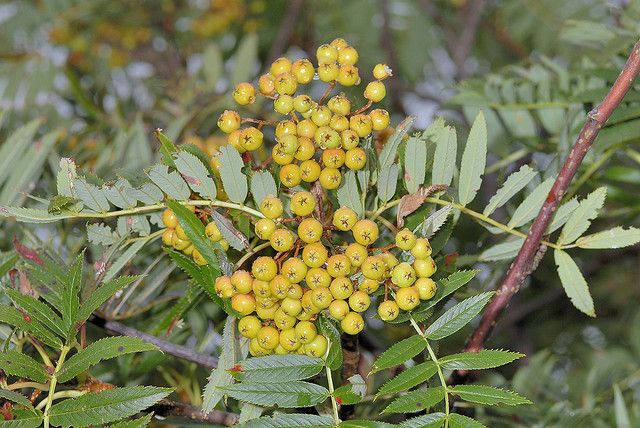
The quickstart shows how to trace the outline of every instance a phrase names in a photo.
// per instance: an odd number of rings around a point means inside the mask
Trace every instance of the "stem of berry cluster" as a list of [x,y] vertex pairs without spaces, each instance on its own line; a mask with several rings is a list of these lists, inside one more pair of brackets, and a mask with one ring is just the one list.
[[[465,349],[467,351],[476,352],[480,350],[491,331],[498,317],[503,311],[514,295],[518,292],[521,285],[534,269],[535,258],[541,245],[544,234],[588,150],[590,149],[600,130],[620,103],[631,87],[634,81],[640,72],[640,40],[633,48],[622,71],[600,105],[591,111],[546,199],[531,227],[523,245],[503,280],[495,296],[485,310],[478,326],[473,333]],[[468,372],[455,372],[452,381],[456,383],[463,383],[466,379]]]

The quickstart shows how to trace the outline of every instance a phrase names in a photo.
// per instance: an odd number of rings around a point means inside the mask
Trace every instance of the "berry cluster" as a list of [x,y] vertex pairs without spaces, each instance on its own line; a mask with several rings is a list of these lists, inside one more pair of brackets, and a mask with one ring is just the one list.
[[[255,224],[255,235],[268,243],[276,253],[275,257],[263,256],[254,259],[251,271],[237,270],[230,276],[223,276],[216,279],[215,288],[219,297],[231,299],[231,305],[242,317],[238,324],[240,333],[251,340],[250,351],[253,356],[274,353],[304,353],[310,356],[322,357],[327,348],[327,339],[318,333],[313,322],[319,313],[326,310],[333,318],[340,321],[341,330],[348,334],[357,334],[365,327],[362,314],[371,306],[371,296],[375,293],[385,297],[378,307],[379,317],[387,322],[396,319],[401,309],[411,311],[423,300],[430,299],[435,293],[437,284],[430,278],[436,270],[428,240],[417,237],[406,228],[396,235],[396,243],[386,248],[371,247],[379,237],[378,225],[370,219],[359,219],[352,209],[343,206],[334,212],[331,225],[325,225],[312,216],[316,207],[316,200],[310,192],[300,191],[291,197],[291,211],[297,216],[293,218],[282,218],[284,210],[281,200],[271,195],[263,200],[259,208],[265,217]],[[415,259],[412,264],[400,261],[391,251],[394,247],[406,251]],[[333,241],[340,235],[346,235],[349,242],[337,247]],[[297,235],[284,225],[291,222],[297,223]],[[383,284],[385,293],[376,293]],[[389,299],[390,294],[395,295],[394,300]]]
[[[357,66],[358,52],[343,39],[335,39],[329,44],[320,45],[316,53],[318,67],[314,67],[310,60],[305,58],[292,61],[284,57],[278,58],[271,64],[270,71],[258,79],[258,93],[273,101],[274,110],[287,118],[273,122],[241,117],[237,111],[223,111],[218,120],[218,126],[224,132],[229,134],[227,141],[241,153],[254,151],[262,147],[264,139],[263,125],[274,125],[276,142],[271,153],[272,161],[281,166],[279,176],[283,185],[290,188],[298,185],[302,182],[311,183],[319,180],[324,189],[338,189],[342,180],[341,166],[345,166],[352,170],[360,170],[366,165],[366,153],[360,145],[361,139],[371,136],[372,132],[386,129],[389,124],[389,113],[383,109],[368,111],[372,104],[384,100],[386,89],[383,80],[391,76],[391,70],[384,64],[376,65],[373,72],[375,79],[366,86],[363,96],[368,100],[367,104],[353,112],[351,102],[342,92],[326,100],[338,84],[347,87],[359,84],[361,80]],[[237,85],[233,93],[234,100],[240,105],[253,104],[256,99],[256,88],[250,83],[245,82]],[[300,87],[313,81],[316,76],[319,80],[329,83],[329,87],[319,100],[315,101],[308,95],[298,93]],[[252,123],[257,125],[241,128],[242,123]]]
[[[176,216],[172,210],[168,209],[163,212],[162,221],[166,227],[162,234],[162,240],[165,245],[172,247],[176,250],[181,252],[188,256],[190,255],[198,265],[205,265],[207,262],[197,249],[195,249],[192,243],[180,225]],[[220,244],[224,251],[229,250],[229,243],[223,237],[215,222],[212,221],[206,224],[205,231],[206,236],[212,241]],[[195,206],[185,206],[193,212],[195,212]]]

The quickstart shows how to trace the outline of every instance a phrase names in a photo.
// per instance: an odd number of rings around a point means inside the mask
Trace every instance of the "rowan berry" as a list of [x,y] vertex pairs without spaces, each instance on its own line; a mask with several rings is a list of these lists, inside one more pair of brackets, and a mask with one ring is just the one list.
[[346,150],[352,149],[358,146],[359,142],[359,137],[357,133],[351,129],[347,129],[341,132],[341,136],[342,148]]
[[428,300],[432,298],[436,294],[437,288],[437,284],[430,278],[421,277],[417,279],[414,285],[417,290],[418,290],[420,299],[423,300]]
[[263,215],[269,219],[275,219],[281,216],[284,210],[282,202],[276,197],[272,195],[268,195],[268,196],[264,198],[260,204],[260,211]]
[[311,114],[310,118],[318,127],[327,126],[330,122],[332,115],[332,113],[327,106],[317,106],[311,110]]
[[353,209],[346,207],[340,207],[335,211],[333,215],[333,219],[332,224],[338,229],[342,231],[347,231],[351,230],[358,220],[357,215]]
[[369,295],[363,291],[359,290],[354,292],[349,298],[349,305],[352,310],[356,312],[362,312],[366,311],[369,307],[371,302]]
[[280,310],[289,315],[293,317],[297,316],[302,310],[302,305],[300,300],[287,297],[281,301],[280,306]]
[[406,311],[410,311],[414,309],[418,306],[420,302],[420,298],[418,290],[414,287],[407,287],[398,289],[396,293],[395,300],[399,308]]
[[290,207],[293,213],[299,216],[306,216],[311,214],[314,210],[316,206],[316,200],[314,196],[309,192],[305,191],[295,193],[292,197]]
[[386,94],[386,89],[384,83],[377,81],[373,81],[368,84],[364,92],[364,97],[369,100],[373,102],[379,102],[385,98]]
[[363,138],[371,134],[372,130],[372,123],[371,119],[368,115],[362,114],[358,114],[350,117],[350,129],[354,131],[358,136]]
[[300,222],[297,230],[299,238],[306,243],[312,243],[320,241],[323,232],[323,228],[322,223],[315,219],[311,218],[306,218]]
[[321,172],[319,178],[322,187],[328,190],[333,190],[338,188],[341,184],[342,176],[339,170],[334,168],[324,168]]
[[278,297],[272,295],[271,291],[270,282],[257,279],[253,279],[252,290],[256,298],[261,298]]
[[413,264],[415,270],[418,277],[426,278],[430,277],[435,273],[437,269],[436,265],[434,261],[430,256],[425,259],[416,259]]
[[249,294],[235,294],[231,299],[231,307],[241,315],[243,316],[251,314],[256,308],[256,301],[253,295]]
[[278,143],[284,152],[288,155],[294,156],[297,151],[298,147],[298,138],[294,135],[288,134],[280,138]]
[[338,50],[338,52],[342,49],[348,46],[350,46],[349,45],[346,40],[345,40],[342,38],[336,38],[329,44]]
[[273,102],[275,111],[283,115],[288,115],[292,111],[294,107],[293,98],[289,95],[285,94],[281,94]]
[[302,94],[294,97],[294,108],[296,112],[303,113],[310,111],[314,106],[314,101],[307,95]]
[[347,97],[343,95],[336,95],[327,101],[327,106],[332,112],[341,116],[346,116],[350,113],[351,109],[351,103]]
[[381,258],[377,256],[367,256],[360,267],[363,275],[367,278],[377,280],[381,280],[385,272],[386,268],[385,264]]
[[345,162],[345,153],[342,149],[336,148],[331,148],[323,151],[321,159],[324,165],[329,168],[340,168]]
[[292,63],[288,58],[284,57],[280,57],[271,63],[270,71],[273,76],[277,76],[283,73],[287,73],[291,71],[292,67]]
[[182,239],[178,237],[177,231],[173,234],[172,239],[172,243],[171,243],[173,247],[174,248],[179,251],[185,251],[188,247],[192,245],[190,241],[185,239]]
[[331,117],[331,119],[329,125],[329,127],[337,132],[341,132],[346,130],[349,129],[350,123],[349,125],[349,120],[347,117],[335,114]]
[[368,294],[371,294],[378,290],[380,285],[379,281],[372,279],[367,278],[365,277],[359,285],[359,290],[361,290]]
[[263,281],[270,281],[276,276],[278,268],[276,263],[274,259],[270,257],[266,256],[261,256],[254,261],[252,265],[252,273],[255,279]]
[[297,127],[296,131],[298,136],[302,137],[313,138],[318,127],[311,119],[303,119],[297,123]]
[[300,169],[298,165],[293,164],[284,165],[280,170],[279,176],[281,183],[287,187],[294,187],[298,185],[301,181]]
[[261,147],[263,143],[264,137],[263,133],[255,127],[249,127],[244,129],[243,129],[241,134],[240,139],[241,144],[245,150],[250,151],[256,150]]
[[215,290],[217,295],[222,298],[231,298],[234,293],[234,288],[232,284],[229,276],[221,276],[216,279],[214,285]]
[[348,334],[352,335],[356,335],[364,329],[364,321],[362,317],[359,313],[351,311],[343,319],[340,324],[343,331]]
[[276,225],[273,220],[268,218],[264,218],[257,221],[254,227],[254,231],[257,237],[262,240],[268,240],[273,232],[276,230]]
[[299,165],[301,178],[304,181],[309,183],[318,180],[321,172],[321,167],[314,159],[309,159],[304,161]]
[[241,318],[238,322],[238,330],[242,336],[251,339],[255,337],[262,326],[260,320],[255,316],[246,316]]
[[357,147],[351,149],[346,152],[345,157],[345,164],[349,169],[354,170],[359,170],[363,168],[366,164],[366,160],[367,160],[365,152],[361,147]]
[[219,117],[217,123],[218,126],[223,132],[228,134],[240,128],[241,123],[241,119],[239,114],[235,111],[225,110]]
[[368,251],[363,245],[356,243],[350,243],[346,248],[344,254],[348,257],[350,261],[352,266],[359,267],[361,266],[368,255]]
[[417,259],[426,259],[432,255],[432,249],[428,239],[424,238],[418,238],[415,244],[411,250],[411,254]]
[[293,160],[295,155],[293,154],[286,153],[284,149],[281,144],[275,144],[272,150],[272,157],[275,163],[282,166],[290,164]]
[[288,282],[296,284],[300,282],[304,279],[307,272],[307,265],[299,258],[295,257],[291,257],[284,261],[282,265],[280,273],[286,278]]
[[243,82],[238,84],[235,88],[233,92],[233,97],[236,102],[240,105],[247,105],[253,103],[255,100],[255,89],[252,84],[247,82]]
[[290,73],[283,73],[275,77],[275,87],[276,91],[281,95],[292,95],[296,92],[298,84],[296,77]]
[[318,242],[308,244],[303,248],[302,255],[303,260],[306,265],[313,268],[317,268],[323,265],[327,261],[328,257],[328,251],[324,245]]
[[323,64],[329,62],[335,62],[338,58],[338,49],[330,44],[322,44],[317,48],[316,53],[316,57],[318,61],[318,64]]
[[269,239],[271,245],[273,249],[279,252],[284,252],[288,251],[292,249],[295,242],[295,238],[294,234],[287,229],[283,228],[280,228],[275,230]]
[[186,241],[190,240],[189,239],[184,230],[182,226],[178,224],[175,229],[176,235],[179,239]]
[[304,345],[305,354],[310,357],[317,358],[321,358],[325,355],[328,348],[328,342],[326,338],[321,335],[317,335],[312,341]]
[[416,274],[414,268],[410,264],[406,262],[402,262],[393,268],[391,278],[393,283],[400,287],[408,287],[412,285],[416,280]]
[[349,313],[350,309],[349,304],[344,300],[335,300],[331,302],[329,308],[329,312],[331,316],[337,320],[341,321]]
[[412,249],[416,243],[417,239],[415,235],[412,231],[407,228],[404,228],[397,233],[395,239],[395,243],[397,247],[403,250],[408,251]]
[[313,305],[320,310],[328,308],[333,298],[329,288],[325,287],[318,287],[313,289],[311,295],[311,300]]
[[[227,144],[235,148],[241,154],[247,151],[242,144],[242,136],[243,130],[239,129],[239,130],[234,131],[229,134],[227,140]],[[214,169],[214,171],[217,171],[219,176],[219,160],[217,156],[212,159],[212,166]],[[217,161],[215,163],[214,159]]]
[[231,283],[233,287],[235,292],[244,294],[248,293],[252,290],[253,282],[253,278],[250,273],[244,270],[236,270],[231,276]]
[[207,264],[207,261],[197,249],[194,249],[191,255],[193,259],[196,264],[202,266]]
[[343,254],[336,254],[328,257],[326,269],[331,276],[335,278],[341,276],[347,276],[350,274],[351,264],[348,257]]
[[301,321],[295,326],[295,330],[297,338],[299,343],[304,344],[309,343],[314,340],[317,335],[317,331],[316,327],[312,322],[308,321]]
[[264,348],[259,344],[257,337],[252,339],[251,338],[249,345],[249,353],[254,357],[270,355],[271,351]]
[[277,303],[268,308],[264,308],[258,307],[256,309],[256,313],[259,318],[263,320],[271,320],[275,317],[275,313],[279,308],[279,303]]
[[314,65],[307,59],[299,59],[294,61],[291,68],[291,72],[296,78],[298,83],[303,84],[307,84],[312,81],[315,73]]
[[358,52],[354,47],[350,46],[346,46],[339,50],[338,55],[338,62],[341,64],[348,64],[352,65],[356,64],[359,58]]
[[301,286],[297,283],[289,283],[288,287],[287,288],[287,297],[297,299],[301,299],[303,295],[303,290]]
[[378,227],[376,223],[368,219],[364,219],[356,222],[352,229],[352,231],[355,241],[360,244],[365,246],[369,245],[373,243],[377,240],[379,235],[379,231]]
[[314,140],[317,146],[321,147],[323,149],[336,148],[341,144],[341,140],[340,136],[337,131],[327,126],[319,126],[314,135]]
[[387,65],[382,63],[380,63],[375,66],[373,70],[373,74],[374,78],[378,80],[382,80],[389,77],[393,75],[392,72],[391,68]]
[[283,275],[279,274],[269,282],[271,294],[279,299],[284,299],[287,295],[287,291],[290,284]]
[[337,80],[340,85],[347,87],[355,85],[360,82],[359,69],[353,65],[345,64],[340,66],[338,73]]
[[295,329],[291,327],[290,328],[284,329],[280,332],[279,339],[279,344],[286,350],[290,352],[297,350],[300,346]]
[[288,134],[297,135],[297,127],[296,123],[290,120],[283,120],[276,123],[275,134],[277,140]]
[[260,93],[266,96],[272,96],[275,92],[275,81],[273,76],[268,74],[264,74],[259,78],[258,83],[258,88]]
[[[297,150],[294,156],[296,160],[303,161],[307,161],[312,159],[315,153],[315,147],[311,138],[305,137],[299,137],[298,140],[299,145]],[[318,170],[318,174],[315,179],[309,181],[315,181],[319,175],[320,170]],[[300,164],[301,169],[303,164]],[[302,175],[302,169],[301,171],[301,177]]]
[[256,338],[258,342],[262,348],[270,350],[275,348],[279,343],[279,331],[275,327],[269,326],[263,326],[258,332]]
[[332,295],[335,299],[343,300],[349,298],[354,291],[353,282],[352,284],[351,280],[343,276],[333,278],[329,288]]
[[339,75],[339,66],[334,62],[326,62],[318,66],[317,73],[321,81],[326,82],[332,82],[337,80]]
[[400,309],[398,305],[395,301],[390,300],[386,300],[381,303],[378,307],[378,314],[380,318],[384,321],[393,321],[398,317]]
[[325,269],[318,267],[313,267],[309,269],[305,278],[305,282],[310,289],[314,289],[320,287],[329,287],[332,280],[332,278]]
[[162,217],[162,221],[163,223],[167,228],[174,229],[179,225],[178,219],[174,212],[173,211],[169,209],[165,209],[163,212]]
[[389,114],[386,110],[382,109],[374,109],[368,114],[371,119],[372,123],[372,129],[376,131],[380,131],[385,129],[389,126],[390,118]]
[[167,246],[171,246],[175,235],[175,230],[173,229],[168,228],[163,231],[162,238],[163,243]]

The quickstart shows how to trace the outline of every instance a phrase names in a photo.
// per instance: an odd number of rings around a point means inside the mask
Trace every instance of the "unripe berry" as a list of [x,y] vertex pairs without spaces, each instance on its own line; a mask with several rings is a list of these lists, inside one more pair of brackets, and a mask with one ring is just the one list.
[[351,335],[355,335],[362,331],[364,327],[364,321],[362,317],[359,313],[355,312],[349,312],[341,322],[341,327],[344,332]]
[[280,273],[286,278],[288,282],[296,284],[300,282],[304,279],[307,272],[307,265],[300,259],[296,257],[291,257],[284,261],[282,265]]
[[269,195],[263,199],[263,200],[260,204],[260,211],[263,215],[269,219],[273,219],[277,218],[281,216],[284,210],[282,202],[275,196]]
[[302,180],[309,183],[318,180],[320,175],[321,169],[320,165],[313,159],[308,159],[310,160],[306,160],[300,164],[300,174]]
[[287,187],[295,187],[301,182],[301,178],[299,166],[294,164],[289,164],[284,166],[280,169],[279,176],[281,183]]
[[306,243],[312,243],[320,241],[323,232],[323,228],[322,224],[317,220],[313,218],[306,218],[300,222],[297,230],[299,238]]
[[314,340],[304,345],[305,354],[310,357],[317,358],[323,358],[328,348],[328,342],[326,338],[321,335],[317,335]]
[[216,279],[214,285],[215,290],[217,295],[222,298],[231,298],[234,293],[233,286],[229,277],[227,276],[221,276]]
[[307,95],[302,94],[295,97],[294,100],[294,108],[297,112],[302,113],[308,112],[310,110],[314,107],[314,101]]
[[258,332],[256,338],[262,348],[270,350],[275,348],[279,343],[279,331],[275,327],[269,326],[263,326]]
[[350,243],[346,248],[344,254],[348,257],[350,261],[352,266],[359,267],[363,264],[364,260],[368,257],[368,252],[366,248],[360,244],[356,243]]
[[359,56],[357,50],[351,46],[347,46],[339,50],[338,55],[338,62],[341,64],[348,64],[353,65],[357,63]]
[[261,131],[254,127],[250,127],[242,130],[241,138],[241,143],[245,150],[250,151],[256,150],[262,146],[264,137]]
[[270,257],[266,256],[261,256],[254,261],[252,265],[252,273],[255,279],[263,281],[270,281],[276,276],[277,272],[277,265],[274,259]]
[[396,234],[395,241],[397,247],[403,250],[408,251],[412,249],[416,243],[417,238],[413,232],[407,228],[404,228]]
[[414,285],[417,290],[418,290],[420,299],[423,300],[428,300],[432,298],[436,294],[437,288],[437,284],[430,278],[423,278],[425,277],[417,279]]
[[177,237],[182,240],[187,241],[189,240],[188,235],[187,237],[186,233],[181,225],[177,225],[175,229]]
[[250,294],[235,294],[231,299],[231,307],[241,315],[243,316],[251,314],[256,308],[256,302],[254,296]]
[[302,137],[313,138],[318,127],[311,119],[304,119],[299,121],[297,125],[297,135]]
[[299,59],[292,63],[291,72],[296,78],[298,83],[303,84],[307,84],[312,81],[315,73],[315,70],[311,62],[307,59]]
[[342,147],[346,150],[349,150],[358,146],[359,142],[359,136],[353,129],[347,129],[341,132]]
[[294,351],[301,347],[298,341],[297,335],[294,328],[287,328],[289,329],[284,329],[280,332],[279,339],[279,344],[286,350],[290,352]]
[[278,299],[277,299],[273,297],[262,297],[254,296],[256,301],[256,308],[269,309],[273,307],[277,302],[278,304]]
[[369,113],[369,117],[371,118],[373,130],[378,131],[384,130],[388,127],[390,122],[390,118],[389,114],[386,110],[382,109],[374,109]]
[[352,149],[348,150],[345,156],[345,164],[349,169],[354,170],[359,170],[363,168],[366,164],[366,160],[367,160],[365,152],[361,147],[357,147]]
[[292,63],[288,58],[284,57],[280,57],[271,64],[270,71],[273,76],[277,76],[283,73],[287,73],[291,71],[292,67]]
[[278,122],[275,129],[275,133],[276,139],[281,139],[285,135],[289,134],[293,135],[297,135],[297,127],[296,123],[290,120],[283,120]]
[[275,163],[279,165],[287,165],[292,162],[294,158],[294,154],[286,153],[284,149],[281,144],[275,144],[272,150],[272,157]]
[[173,211],[169,209],[165,209],[163,212],[162,217],[162,221],[164,225],[168,228],[175,229],[179,224],[178,219],[174,212]]
[[240,105],[245,105],[253,103],[255,100],[255,89],[252,84],[245,82],[238,84],[233,92],[233,97],[236,102]]
[[301,321],[295,326],[295,330],[297,338],[299,343],[304,344],[309,343],[314,340],[317,335],[317,331],[316,327],[312,322],[308,321]]
[[380,318],[384,321],[392,321],[396,319],[399,314],[400,309],[397,303],[391,300],[387,300],[383,302],[378,306],[378,314]]
[[334,212],[333,217],[333,225],[338,229],[342,231],[347,231],[351,230],[356,223],[358,219],[357,215],[353,209],[346,207],[340,207]]
[[294,108],[293,99],[290,95],[283,94],[277,97],[274,101],[274,110],[282,115],[286,115],[290,113]]
[[251,292],[253,284],[253,279],[250,273],[244,270],[237,270],[232,274],[231,279],[231,283],[233,287],[235,292],[245,294]]
[[349,114],[351,110],[351,102],[343,95],[336,95],[330,99],[327,103],[327,107],[334,113],[343,116],[345,116]]
[[369,296],[366,292],[358,290],[353,293],[349,298],[349,305],[352,310],[356,312],[364,312],[369,308],[371,301]]
[[283,275],[279,274],[269,282],[271,293],[273,296],[279,299],[283,299],[287,296],[287,292],[290,284]]
[[413,264],[415,270],[418,277],[426,278],[430,277],[435,273],[437,269],[436,265],[434,261],[431,257],[424,259],[416,259]]
[[320,242],[316,242],[306,245],[303,249],[302,256],[304,263],[308,266],[313,268],[317,268],[323,265],[327,261],[328,257],[328,251],[324,245]]
[[350,309],[349,304],[344,300],[335,300],[331,302],[329,308],[329,312],[331,316],[337,320],[341,321],[349,313]]
[[314,140],[316,145],[324,149],[335,148],[339,146],[341,142],[341,138],[337,131],[327,126],[322,126],[316,129],[314,136]]
[[419,305],[420,301],[419,293],[416,287],[406,287],[404,288],[400,288],[396,293],[395,300],[401,310],[410,311],[414,309]]
[[275,88],[278,93],[282,95],[292,95],[296,92],[298,83],[295,77],[290,73],[282,73],[276,77],[275,82]]
[[341,276],[332,280],[329,288],[332,295],[335,299],[343,300],[349,298],[352,294],[354,292],[354,288],[351,280],[343,276]]
[[256,298],[266,299],[267,298],[276,297],[271,294],[270,282],[258,279],[254,279],[252,286],[252,290]]
[[[293,329],[293,328],[297,322],[297,319],[283,310],[283,304],[275,313],[274,316],[274,322],[277,327],[278,328],[283,331],[289,329]],[[286,300],[290,298],[286,298]]]
[[320,127],[329,125],[332,115],[331,110],[326,106],[317,106],[311,110],[311,114],[310,118],[316,125]]
[[393,75],[392,72],[391,68],[387,65],[382,63],[378,63],[374,68],[373,71],[373,75],[375,79],[382,80],[389,77]]
[[283,299],[280,305],[280,310],[289,315],[293,317],[297,316],[302,310],[302,305],[300,300],[288,297]]
[[[242,144],[242,136],[243,130],[239,129],[230,133],[227,139],[227,143],[235,148],[241,154],[247,151]],[[214,170],[218,172],[219,176],[219,165],[217,170],[214,166]],[[213,163],[213,159],[218,159],[215,156],[212,160]]]
[[342,49],[348,46],[350,46],[349,45],[345,39],[341,38],[336,38],[329,44],[338,50],[338,52]]
[[175,234],[175,230],[173,229],[168,228],[163,231],[162,238],[163,243],[167,246],[171,246],[174,239]]
[[385,252],[379,255],[379,257],[381,257],[386,266],[388,271],[389,271],[399,264],[399,262],[395,255],[389,252]]
[[222,235],[216,223],[212,221],[207,224],[205,228],[205,234],[209,240],[216,242],[222,239]]
[[175,232],[172,237],[172,241],[171,244],[175,250],[186,252],[184,251],[188,250],[186,249],[192,245],[189,240],[180,239],[178,236],[177,232]]
[[261,219],[257,221],[254,227],[254,231],[257,237],[262,240],[268,240],[273,232],[276,230],[276,226],[275,222],[271,219],[265,218],[266,219]]
[[298,140],[297,136],[288,134],[279,139],[279,145],[281,146],[283,151],[289,155],[293,155],[296,153],[298,146]]
[[411,254],[417,259],[426,259],[432,255],[432,249],[428,239],[424,238],[418,238],[415,244],[411,250]]
[[373,102],[379,102],[385,98],[386,94],[386,90],[385,85],[381,82],[377,81],[373,81],[368,84],[364,92],[364,97]]
[[332,280],[331,276],[326,272],[326,270],[319,267],[314,267],[309,269],[305,278],[305,282],[310,289],[314,289],[320,287],[329,287]]
[[257,317],[253,316],[246,316],[241,318],[238,322],[238,330],[242,336],[251,339],[257,336],[258,332],[262,326],[260,321]]
[[223,132],[228,134],[240,128],[241,123],[241,119],[239,114],[236,111],[226,110],[219,116],[217,123],[218,126]]
[[272,306],[268,308],[257,307],[256,309],[256,313],[259,318],[263,320],[271,320],[275,317],[275,313],[279,308],[279,304],[277,303]]
[[352,65],[348,64],[344,64],[339,68],[338,73],[337,80],[340,85],[348,87],[358,84],[360,82],[360,78],[358,68]]
[[275,92],[275,80],[273,76],[268,74],[264,74],[259,78],[258,83],[258,88],[260,93],[266,96],[273,96]]
[[382,279],[386,269],[386,267],[383,261],[380,257],[376,256],[367,256],[361,266],[361,270],[363,275],[367,278],[378,280]]
[[207,260],[203,257],[201,253],[195,249],[194,249],[191,255],[195,263],[200,266],[203,266],[207,264]]
[[295,237],[292,232],[287,229],[281,228],[274,231],[269,240],[271,245],[273,249],[279,252],[283,252],[288,251],[292,249],[295,242]]
[[252,339],[251,340],[249,344],[249,353],[254,357],[270,355],[271,351],[262,347],[259,343],[257,337]]
[[329,44],[323,44],[318,47],[316,51],[316,55],[318,62],[318,64],[322,64],[330,62],[335,62],[338,58],[338,50],[334,47]]
[[368,294],[371,294],[378,290],[380,284],[377,280],[366,278],[364,278],[360,284],[359,286],[359,290],[361,290]]
[[330,128],[333,129],[338,132],[341,132],[346,130],[349,129],[350,124],[349,123],[349,119],[344,116],[334,114],[331,118],[329,125]]
[[392,282],[400,287],[408,287],[412,285],[416,280],[416,275],[415,271],[411,265],[407,262],[403,262],[394,267],[392,271]]
[[360,114],[357,115],[351,116],[350,121],[350,129],[354,131],[359,137],[365,137],[372,133],[372,123],[371,119],[368,115]]
[[319,179],[322,187],[328,190],[332,190],[336,189],[340,186],[341,182],[342,176],[339,170],[334,168],[325,168],[321,171]]
[[352,231],[355,241],[362,245],[366,246],[371,244],[375,242],[378,238],[379,234],[379,230],[377,224],[369,219],[364,219],[360,220],[353,226]]
[[323,163],[326,167],[333,168],[340,168],[344,164],[345,160],[345,153],[342,149],[336,148],[328,149],[323,151],[321,159]]
[[[299,137],[298,140],[299,145],[297,150],[295,154],[295,159],[300,161],[304,161],[311,160],[315,153],[315,147],[312,140],[306,137]],[[309,181],[316,181],[314,179]],[[300,166],[302,167],[302,163]],[[319,176],[319,170],[318,173]]]
[[305,191],[295,193],[292,197],[290,207],[293,213],[299,216],[306,216],[311,214],[314,210],[316,206],[316,200],[314,196],[309,192]]
[[326,82],[331,82],[336,81],[339,75],[339,68],[336,62],[328,62],[318,66],[317,72],[319,77],[321,81]]
[[336,254],[329,257],[327,261],[327,265],[326,270],[331,276],[335,278],[341,276],[348,276],[351,268],[351,264],[347,256],[343,254]]
[[318,287],[313,289],[311,295],[311,300],[314,306],[320,310],[328,308],[330,304],[333,299],[333,297],[328,287]]

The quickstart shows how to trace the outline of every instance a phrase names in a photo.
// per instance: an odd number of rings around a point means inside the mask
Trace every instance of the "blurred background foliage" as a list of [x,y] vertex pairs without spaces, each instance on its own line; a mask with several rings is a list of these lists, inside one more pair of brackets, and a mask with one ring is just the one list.
[[[358,48],[365,77],[375,63],[385,61],[395,70],[388,103],[395,124],[408,114],[416,114],[419,129],[441,115],[455,122],[459,135],[468,133],[468,121],[482,108],[488,117],[490,153],[481,207],[509,173],[528,163],[550,175],[555,174],[587,115],[613,82],[640,30],[640,3],[622,0],[245,0],[142,0],[138,1],[16,0],[0,3],[0,151],[0,204],[29,204],[31,198],[53,194],[60,157],[71,157],[85,170],[110,179],[122,176],[133,179],[158,156],[152,130],[162,127],[170,138],[213,152],[225,140],[214,124],[219,113],[233,104],[228,91],[237,82],[253,79],[279,55],[311,56],[318,44],[341,36]],[[491,427],[640,426],[640,268],[638,247],[622,251],[576,253],[594,296],[598,318],[588,319],[571,306],[558,283],[553,262],[546,258],[508,308],[487,345],[523,351],[529,357],[485,379],[500,387],[514,377],[514,388],[536,404],[475,415]],[[150,274],[109,306],[104,316],[208,353],[217,354],[224,314],[210,302],[183,299],[190,287],[156,242],[141,249],[147,241],[125,242],[108,254],[86,242],[82,223],[72,222],[46,227],[28,227],[5,221],[0,231],[0,265],[13,263],[12,239],[14,234],[29,245],[66,257],[88,244],[90,262],[111,261],[113,271]],[[608,199],[595,231],[621,224],[640,226],[640,94],[633,89],[595,142],[568,195],[584,195],[600,186],[607,185]],[[163,355],[129,357],[104,366],[99,378],[118,384],[162,383],[178,387],[182,401],[198,405],[206,371]],[[511,259],[491,261],[481,254],[498,240],[494,232],[462,218],[446,249],[459,265],[481,268],[481,278],[468,293],[495,288]],[[372,324],[361,340],[367,360],[402,336],[402,331]],[[179,299],[192,307],[177,325],[171,322],[172,305]],[[358,406],[359,416],[378,415],[383,401]],[[448,352],[458,352],[465,343],[447,343]],[[501,209],[507,219],[518,201]],[[22,162],[21,168],[6,168],[11,162]]]

